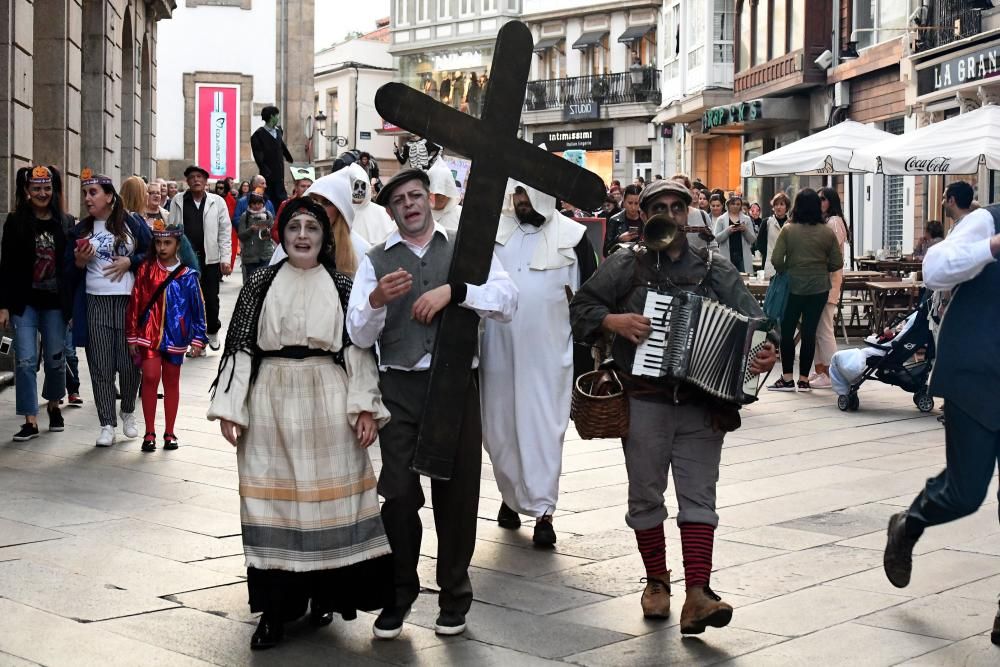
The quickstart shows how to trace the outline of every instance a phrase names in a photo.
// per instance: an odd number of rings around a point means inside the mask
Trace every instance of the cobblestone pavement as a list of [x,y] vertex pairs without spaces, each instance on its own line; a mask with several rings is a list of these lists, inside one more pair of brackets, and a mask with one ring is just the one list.
[[[500,502],[489,463],[483,464],[478,540],[472,574],[476,597],[465,636],[446,640],[432,633],[435,598],[430,590],[420,598],[399,640],[373,642],[370,614],[316,631],[301,623],[289,627],[290,639],[274,650],[252,656],[247,644],[255,626],[246,602],[234,452],[204,416],[219,354],[184,364],[178,451],[141,454],[138,438],[96,450],[97,421],[86,377],[83,408],[65,408],[66,431],[18,444],[6,439],[18,428],[12,388],[0,393],[0,658],[0,665],[72,665],[415,664],[538,665],[562,662],[584,665],[742,664],[755,665],[998,665],[1000,650],[988,641],[1000,587],[1000,538],[995,484],[982,511],[961,521],[928,531],[917,546],[913,581],[906,590],[894,589],[880,568],[886,523],[943,464],[943,429],[933,416],[922,416],[902,390],[881,386],[863,387],[859,413],[839,413],[829,392],[768,395],[744,412],[743,428],[727,438],[719,487],[721,525],[717,534],[713,588],[737,608],[731,626],[682,640],[677,627],[684,586],[675,586],[675,612],[664,622],[644,622],[639,607],[641,562],[624,520],[626,484],[621,445],[614,441],[581,441],[572,431],[567,436],[554,552],[533,550],[530,524],[518,531],[499,530],[494,521]],[[432,588],[436,543],[430,509],[424,511],[422,582]],[[668,561],[678,581],[683,574],[676,524],[667,522]],[[234,277],[223,284],[224,311],[232,307],[240,282]]]

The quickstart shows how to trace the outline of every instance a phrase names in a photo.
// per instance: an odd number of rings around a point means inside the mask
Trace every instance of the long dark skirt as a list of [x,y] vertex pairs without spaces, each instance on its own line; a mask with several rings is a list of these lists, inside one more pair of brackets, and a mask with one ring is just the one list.
[[282,570],[247,568],[249,601],[252,613],[263,612],[282,622],[288,622],[304,616],[311,601],[311,610],[316,613],[332,612],[340,614],[344,620],[355,620],[357,610],[370,611],[381,609],[392,604],[395,596],[393,562],[390,554],[341,568],[306,572],[294,572]]

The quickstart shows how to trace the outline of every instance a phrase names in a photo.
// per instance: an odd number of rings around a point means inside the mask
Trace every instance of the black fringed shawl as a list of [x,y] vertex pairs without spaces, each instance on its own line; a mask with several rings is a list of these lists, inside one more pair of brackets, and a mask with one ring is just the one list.
[[[225,391],[229,390],[235,369],[235,356],[242,351],[250,354],[252,359],[250,383],[251,387],[256,379],[262,357],[261,352],[257,345],[257,335],[260,316],[265,298],[278,272],[287,260],[283,260],[276,265],[261,268],[253,273],[241,290],[228,328],[223,354],[220,360],[218,373],[211,386],[213,397],[228,366],[229,376],[226,382]],[[341,350],[333,355],[336,363],[345,368],[344,353],[347,347],[353,344],[348,334],[346,323],[348,304],[353,282],[349,276],[339,272],[333,266],[325,266],[337,289],[345,318]]]

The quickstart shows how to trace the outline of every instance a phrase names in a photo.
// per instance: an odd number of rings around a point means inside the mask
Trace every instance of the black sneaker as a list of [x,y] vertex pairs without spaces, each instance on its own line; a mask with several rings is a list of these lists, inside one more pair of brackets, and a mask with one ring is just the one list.
[[538,547],[552,548],[556,543],[556,535],[553,528],[551,515],[546,515],[536,520],[532,541]]
[[20,430],[13,436],[13,441],[18,442],[27,441],[39,437],[39,430],[37,426],[26,422],[22,426]]
[[65,428],[64,420],[58,407],[54,408],[49,407],[47,410],[49,421],[48,430],[52,432],[62,432]]
[[503,528],[508,529],[518,529],[521,525],[520,516],[504,503],[502,503],[497,518],[498,525]]
[[466,627],[465,615],[458,612],[442,610],[436,620],[434,628],[436,634],[446,636],[453,636],[461,634],[465,631]]
[[906,533],[906,511],[893,515],[889,521],[887,533],[887,541],[885,549],[883,562],[885,574],[892,585],[898,588],[904,588],[909,584],[912,570],[912,552],[917,540]]
[[155,433],[151,432],[147,432],[144,436],[142,441],[141,448],[141,452],[154,452],[156,449],[156,442]]
[[772,391],[795,392],[795,383],[790,380],[784,380],[783,378],[779,378],[775,383],[767,387],[768,390]]
[[178,449],[179,445],[177,437],[172,433],[164,433],[163,438],[163,450],[174,450]]
[[373,626],[373,632],[375,637],[381,639],[395,639],[401,632],[404,621],[410,613],[410,607],[403,608],[395,607],[388,607],[383,609],[377,618]]

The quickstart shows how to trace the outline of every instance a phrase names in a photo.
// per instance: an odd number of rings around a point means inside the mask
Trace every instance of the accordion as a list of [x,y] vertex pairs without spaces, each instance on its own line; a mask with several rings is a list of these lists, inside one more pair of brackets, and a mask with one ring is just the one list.
[[632,368],[633,375],[676,380],[693,384],[705,392],[724,401],[740,405],[756,401],[760,388],[757,375],[750,370],[750,363],[766,341],[768,319],[748,317],[716,301],[685,292],[673,295],[651,290],[647,293],[644,314],[651,322],[652,331],[649,337],[637,347]]

